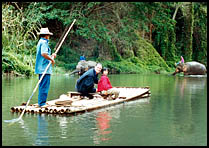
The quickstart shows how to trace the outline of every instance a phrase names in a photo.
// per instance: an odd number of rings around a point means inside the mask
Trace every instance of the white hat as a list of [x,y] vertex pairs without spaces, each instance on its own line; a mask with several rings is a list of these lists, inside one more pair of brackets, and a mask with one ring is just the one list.
[[53,35],[53,33],[49,32],[49,29],[47,28],[41,28],[40,33],[36,33],[39,35],[42,34],[46,34]]

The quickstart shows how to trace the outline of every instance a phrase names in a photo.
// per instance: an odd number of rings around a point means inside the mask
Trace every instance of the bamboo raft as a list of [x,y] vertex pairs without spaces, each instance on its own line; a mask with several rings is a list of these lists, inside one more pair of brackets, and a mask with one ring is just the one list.
[[[106,107],[118,104],[137,99],[148,97],[150,96],[150,88],[148,87],[117,87],[117,88],[120,92],[120,93],[117,99],[111,100],[108,99],[109,96],[100,95],[99,93],[93,93],[93,99],[90,99],[86,97],[82,98],[80,93],[71,91],[67,93],[67,95],[63,94],[57,99],[49,101],[47,101],[47,104],[49,104],[49,107],[44,108],[42,107],[38,107],[38,104],[32,104],[28,105],[25,111],[27,113],[39,113],[60,114],[74,114],[83,113],[87,111],[91,111],[97,109]],[[24,110],[26,103],[23,103],[21,106],[11,107],[11,112],[21,112]]]

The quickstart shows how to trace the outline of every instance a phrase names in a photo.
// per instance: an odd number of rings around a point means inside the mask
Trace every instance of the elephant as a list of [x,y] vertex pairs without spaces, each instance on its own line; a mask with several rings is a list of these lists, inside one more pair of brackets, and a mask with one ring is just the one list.
[[79,61],[76,67],[76,71],[75,69],[74,71],[70,73],[70,75],[73,74],[78,73],[79,76],[80,74],[80,76],[89,69],[92,68],[94,68],[95,67],[97,63],[93,61],[90,61],[83,60]]
[[205,75],[207,70],[206,69],[205,65],[204,65],[200,63],[195,61],[190,61],[192,62],[180,63],[176,65],[176,69],[174,73],[173,74],[173,75],[177,75],[175,74],[178,73],[183,72],[185,76],[186,75]]

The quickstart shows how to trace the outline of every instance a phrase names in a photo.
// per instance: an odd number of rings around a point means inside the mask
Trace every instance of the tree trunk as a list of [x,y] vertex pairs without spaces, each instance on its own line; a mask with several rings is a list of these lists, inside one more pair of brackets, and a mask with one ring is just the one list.
[[184,57],[186,61],[191,61],[192,59],[192,38],[193,32],[194,16],[193,3],[191,2],[186,2],[186,5],[184,5],[185,9],[184,7],[184,15],[186,24],[185,25],[185,32],[186,30],[185,37],[185,44],[184,49],[185,53]]
[[172,18],[174,21],[178,10],[182,5],[179,1],[179,4],[177,4],[174,14]]

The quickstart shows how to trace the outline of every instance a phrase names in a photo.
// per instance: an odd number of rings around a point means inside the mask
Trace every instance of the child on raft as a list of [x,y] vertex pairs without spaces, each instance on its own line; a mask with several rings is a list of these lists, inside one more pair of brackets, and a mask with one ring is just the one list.
[[112,96],[112,99],[114,99],[118,98],[120,91],[115,88],[113,88],[107,75],[108,75],[108,68],[105,67],[101,70],[102,74],[102,75],[98,83],[97,93],[98,92],[99,92],[104,95]]

